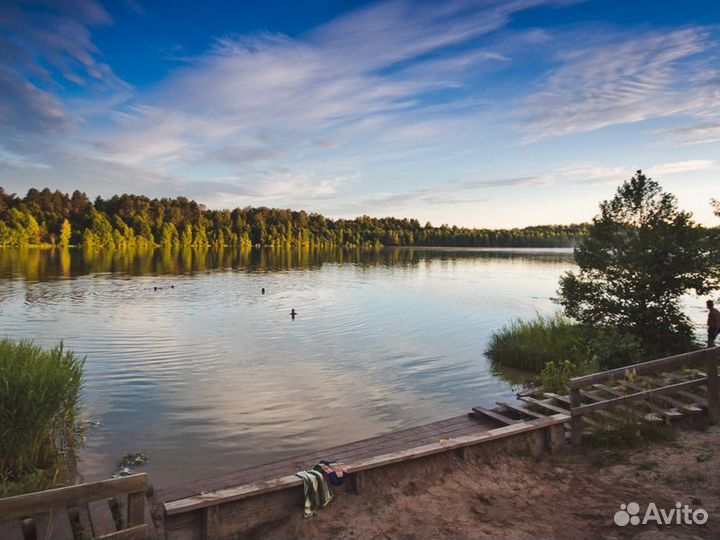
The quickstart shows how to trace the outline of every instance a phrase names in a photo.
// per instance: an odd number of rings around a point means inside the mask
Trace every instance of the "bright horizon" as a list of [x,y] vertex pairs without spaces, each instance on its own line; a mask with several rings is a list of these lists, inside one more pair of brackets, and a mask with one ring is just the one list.
[[720,50],[718,46],[720,6],[699,1],[676,3],[551,0],[418,2],[270,2],[260,7],[225,1],[190,6],[169,2],[98,3],[92,0],[74,0],[57,4],[6,1],[0,8],[0,48],[4,51],[0,82],[0,185],[22,197],[30,187],[85,191],[90,197],[129,193],[154,197],[188,197],[211,208],[265,206],[317,212],[331,218],[394,217],[480,228],[505,228],[586,222],[597,214],[599,202],[612,196],[618,185],[640,169],[657,181],[703,224],[716,225],[709,202],[720,195]]

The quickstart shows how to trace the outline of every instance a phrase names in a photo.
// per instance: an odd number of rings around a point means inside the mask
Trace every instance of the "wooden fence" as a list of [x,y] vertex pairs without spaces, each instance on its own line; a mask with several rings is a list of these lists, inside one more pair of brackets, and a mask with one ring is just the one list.
[[[718,381],[718,362],[720,358],[720,347],[701,350],[596,373],[571,379],[570,384],[570,406],[572,439],[573,445],[580,445],[582,441],[583,417],[589,413],[616,407],[635,400],[644,400],[649,403],[650,398],[672,394],[687,394],[687,390],[698,387],[707,387],[707,398],[701,398],[713,423],[720,421],[720,407]],[[636,391],[625,394],[603,385],[610,382],[631,380],[642,375],[655,375],[649,388],[631,384],[624,386]],[[694,369],[701,376],[686,380],[660,377],[665,372],[681,368]],[[593,399],[592,403],[583,403],[582,399],[591,393],[582,391],[588,386],[601,387],[613,396],[605,399],[598,399],[596,394],[592,394]],[[704,372],[697,371],[704,368]]]
[[93,538],[107,540],[128,540],[153,538],[154,530],[150,517],[150,508],[145,494],[148,489],[148,475],[143,473],[120,478],[65,487],[0,499],[0,539],[5,540],[22,540],[26,538],[68,540],[76,538]]

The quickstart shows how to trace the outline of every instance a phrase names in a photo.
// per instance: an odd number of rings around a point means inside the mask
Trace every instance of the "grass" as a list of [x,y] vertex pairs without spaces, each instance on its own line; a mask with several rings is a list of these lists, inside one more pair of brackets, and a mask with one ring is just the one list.
[[591,370],[601,370],[624,366],[645,359],[645,354],[636,338],[616,328],[582,325],[558,314],[550,317],[539,316],[531,320],[517,320],[502,328],[492,335],[486,353],[496,366],[508,367],[540,374],[549,362],[555,363],[559,369],[567,361],[574,365],[575,376]]
[[51,349],[44,349],[27,341],[15,342],[4,338],[0,343],[0,496],[4,496],[51,487],[57,484],[63,471],[79,444],[79,424],[80,404],[84,367],[84,361],[61,344]]
[[516,320],[492,335],[486,353],[492,361],[503,366],[536,373],[540,373],[548,362],[571,360],[570,355],[578,339],[578,326],[574,324],[568,319],[560,315],[552,317],[538,317],[530,321]]

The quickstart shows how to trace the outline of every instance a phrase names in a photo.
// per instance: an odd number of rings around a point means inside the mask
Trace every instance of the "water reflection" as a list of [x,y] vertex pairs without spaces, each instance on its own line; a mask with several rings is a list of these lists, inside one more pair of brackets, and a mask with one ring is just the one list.
[[[176,250],[89,252],[70,250],[0,250],[0,333],[15,338],[30,338],[45,346],[61,340],[87,358],[84,414],[102,424],[91,430],[78,467],[86,479],[107,477],[124,453],[143,451],[150,459],[147,469],[157,486],[231,470],[459,414],[478,404],[492,405],[496,400],[513,398],[513,380],[492,371],[482,352],[492,331],[515,317],[555,311],[550,298],[556,291],[558,275],[574,266],[569,252],[396,249],[366,250]],[[289,314],[293,308],[299,312],[294,321]]]

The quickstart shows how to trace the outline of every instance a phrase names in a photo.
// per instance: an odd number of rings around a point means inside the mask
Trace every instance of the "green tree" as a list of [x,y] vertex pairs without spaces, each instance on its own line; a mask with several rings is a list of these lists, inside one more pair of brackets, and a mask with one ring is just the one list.
[[704,295],[718,285],[718,270],[712,256],[712,241],[706,230],[696,224],[689,213],[679,210],[675,196],[662,191],[659,184],[637,171],[635,176],[621,185],[614,198],[600,204],[600,212],[575,250],[575,259],[580,268],[578,273],[567,272],[561,279],[558,302],[563,306],[567,315],[587,324],[616,327],[638,338],[648,356],[656,357],[690,350],[694,344],[692,325],[680,306],[681,297],[690,290]]

